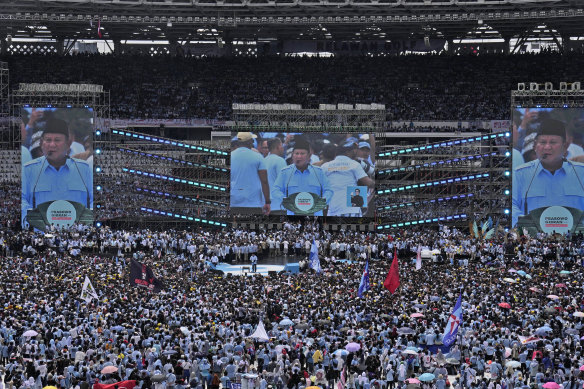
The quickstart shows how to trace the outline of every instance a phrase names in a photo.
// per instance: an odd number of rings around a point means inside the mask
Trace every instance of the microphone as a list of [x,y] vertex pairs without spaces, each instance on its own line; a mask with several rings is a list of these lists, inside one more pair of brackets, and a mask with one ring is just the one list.
[[33,188],[32,199],[32,205],[33,209],[36,208],[36,188],[40,179],[40,177],[43,171],[43,168],[47,160],[45,156],[45,159],[41,165],[41,167],[34,186]]
[[541,163],[538,158],[538,164],[537,164],[531,179],[524,197],[524,214],[526,217],[528,213],[527,196],[536,174],[539,166]]
[[69,159],[73,161],[83,184],[86,190],[87,195],[86,202],[86,206],[87,208],[91,208],[90,205],[90,194],[87,186],[82,176],[78,167],[78,165],[74,158],[72,158],[69,156],[67,156],[67,159]]

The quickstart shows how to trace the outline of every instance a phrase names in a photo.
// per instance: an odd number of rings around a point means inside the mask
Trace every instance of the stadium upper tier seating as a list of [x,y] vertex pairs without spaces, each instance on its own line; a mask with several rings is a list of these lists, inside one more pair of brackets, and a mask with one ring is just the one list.
[[453,120],[504,119],[509,117],[510,91],[517,88],[517,82],[553,82],[557,89],[560,81],[582,81],[584,77],[584,54],[566,54],[546,53],[536,55],[426,56],[310,58],[288,58],[272,57],[250,58],[195,58],[95,55],[55,56],[10,56],[2,58],[9,63],[11,87],[16,87],[18,83],[93,83],[102,85],[111,92],[111,117],[116,118],[194,118],[231,119],[231,103],[299,103],[305,108],[316,108],[321,103],[385,103],[387,108],[387,120]]

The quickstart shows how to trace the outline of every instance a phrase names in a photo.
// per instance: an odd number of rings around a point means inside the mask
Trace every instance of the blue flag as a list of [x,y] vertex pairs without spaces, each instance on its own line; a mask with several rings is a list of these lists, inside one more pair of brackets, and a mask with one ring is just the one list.
[[462,307],[461,303],[462,295],[462,291],[457,301],[450,316],[443,335],[443,342],[444,346],[450,347],[456,340],[457,333],[460,325],[462,322]]
[[368,259],[366,262],[365,268],[363,272],[358,291],[358,297],[362,297],[364,292],[370,290],[369,269]]
[[322,267],[321,269],[318,253],[318,249],[315,241],[313,237],[313,240],[309,256],[309,265],[311,269],[314,269],[317,273],[321,273],[322,271]]

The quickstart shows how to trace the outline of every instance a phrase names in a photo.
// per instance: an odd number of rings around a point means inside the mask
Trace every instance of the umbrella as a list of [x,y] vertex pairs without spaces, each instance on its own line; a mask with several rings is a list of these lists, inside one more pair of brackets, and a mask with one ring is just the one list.
[[582,371],[584,371],[584,365],[580,366],[579,370]]
[[175,350],[167,350],[162,353],[164,355],[172,355],[177,353],[177,351]]
[[284,326],[290,326],[294,325],[294,322],[292,320],[288,319],[284,319],[279,322],[279,325]]
[[511,273],[518,272],[516,269],[512,268],[507,271]]
[[392,317],[393,316],[391,316],[387,314],[381,314],[380,317],[384,319],[388,319]]
[[415,318],[423,317],[425,316],[421,313],[412,313],[410,316],[410,317]]
[[512,349],[508,347],[505,347],[505,358],[507,358],[511,355],[512,351]]
[[407,383],[412,384],[418,384],[422,382],[416,378],[408,378],[406,381]]
[[541,292],[541,290],[536,287],[530,287],[529,290],[537,293]]
[[559,273],[561,274],[567,274],[565,275],[572,273],[570,271],[564,270]]
[[573,315],[576,317],[584,317],[584,312],[575,311]]
[[306,387],[306,389],[322,389],[318,386],[308,386],[310,387]]
[[28,337],[34,337],[38,335],[38,332],[37,332],[33,330],[27,330],[27,331],[23,333],[23,336]]
[[160,374],[156,374],[152,376],[151,379],[152,382],[162,382],[166,380],[166,375]]
[[42,389],[58,389],[54,386],[46,386]]
[[551,294],[546,296],[549,298],[555,300],[559,299],[559,296]]
[[507,302],[504,302],[497,304],[502,308],[510,309],[511,308],[510,304],[506,303]]
[[318,323],[320,325],[330,325],[331,323],[331,321],[329,320],[319,320]]
[[558,389],[561,387],[556,382],[550,381],[552,382],[548,382],[544,384],[543,383],[543,388],[548,389]]
[[505,281],[509,283],[516,283],[516,281],[514,279],[510,278],[504,278],[503,281]]
[[567,288],[567,285],[563,283],[559,283],[555,285],[555,287],[560,288]]
[[552,331],[553,330],[549,327],[547,326],[543,326],[538,328],[537,328],[535,332],[536,335],[543,336],[547,335],[547,333]]
[[345,348],[347,351],[352,352],[358,351],[361,348],[360,344],[352,342],[350,343],[348,343]]
[[455,358],[447,358],[446,361],[448,364],[453,365],[459,365],[460,363],[461,362],[457,359]]
[[572,335],[577,335],[579,334],[579,330],[572,328],[566,329],[565,333]]
[[418,377],[418,378],[420,381],[427,382],[431,381],[435,379],[435,375],[431,373],[425,373]]
[[296,328],[301,330],[304,329],[310,328],[310,325],[307,323],[306,323],[302,322],[304,323],[299,323],[296,327]]
[[430,299],[431,301],[435,301],[436,302],[441,300],[441,297],[437,296],[431,296]]
[[348,355],[349,352],[347,350],[341,349],[339,349],[332,353],[334,355],[341,354],[339,355],[344,356]]
[[524,271],[522,270],[518,270],[520,271],[517,271],[517,275],[518,274],[522,276],[526,276],[528,274]]
[[399,334],[405,335],[410,334],[414,334],[415,332],[414,330],[408,327],[402,327],[397,330],[398,335]]
[[119,325],[115,326],[111,328],[113,331],[121,331],[125,329],[123,326]]
[[109,374],[114,373],[118,371],[118,368],[114,366],[105,366],[101,371],[102,374]]
[[518,361],[513,360],[508,362],[507,362],[505,366],[509,367],[516,368],[521,366],[521,363]]
[[416,351],[412,350],[405,350],[401,353],[403,354],[414,355],[418,355],[418,353]]
[[184,334],[182,335],[190,335],[190,333],[191,333],[187,327],[180,327],[180,331]]

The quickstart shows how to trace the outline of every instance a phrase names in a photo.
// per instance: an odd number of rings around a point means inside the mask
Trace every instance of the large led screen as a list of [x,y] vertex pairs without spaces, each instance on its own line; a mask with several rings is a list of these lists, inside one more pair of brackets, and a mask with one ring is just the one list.
[[231,214],[301,215],[357,217],[372,216],[374,208],[375,164],[375,140],[373,134],[320,133],[245,132],[232,133],[230,200]]
[[518,108],[513,113],[513,148],[512,223],[513,227],[526,228],[529,232],[564,233],[581,228],[584,210],[584,108],[538,108]]
[[76,223],[89,224],[93,222],[92,210],[93,206],[93,112],[91,108],[32,108],[26,107],[21,110],[22,123],[21,128],[22,143],[21,147],[22,179],[21,218],[23,228],[34,228],[40,230],[68,227]]

